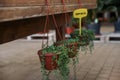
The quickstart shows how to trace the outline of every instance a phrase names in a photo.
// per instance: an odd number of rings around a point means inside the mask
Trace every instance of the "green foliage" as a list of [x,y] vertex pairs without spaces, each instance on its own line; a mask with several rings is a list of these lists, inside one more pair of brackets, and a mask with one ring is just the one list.
[[[108,4],[112,3],[113,0],[97,0],[97,7],[95,9],[90,9],[88,10],[88,14],[87,17],[85,19],[86,24],[90,24],[90,23],[93,23],[94,21],[97,18],[96,15],[97,15],[97,13],[99,13],[99,12],[104,12],[110,9],[110,10],[112,9],[115,10],[115,7],[109,8],[110,6],[107,6]],[[112,5],[111,6],[112,6]]]
[[78,24],[79,23],[79,19],[77,18],[72,17],[72,24]]
[[69,27],[73,27],[75,25],[79,24],[79,19],[78,18],[74,18],[72,15],[70,22],[65,26]]
[[79,30],[78,29],[74,31],[71,35],[71,37],[77,38],[75,39],[78,40],[78,38],[81,39],[78,37],[82,36],[83,38],[82,37],[81,41],[86,41],[84,42],[89,41],[93,41],[94,40],[94,36],[95,36],[93,31],[92,30],[82,29],[81,35],[79,34]]
[[96,17],[95,9],[90,9],[89,8],[87,17],[83,18],[83,19],[86,24],[90,24],[93,23]]
[[[66,47],[64,46],[56,46],[52,45],[48,47],[43,49],[42,53],[43,57],[43,61],[44,59],[45,54],[51,53],[55,54],[59,54],[57,55],[59,56],[57,61],[58,69],[60,72],[61,76],[61,80],[68,80],[69,70],[68,64],[70,60],[70,58],[68,56],[68,51]],[[43,80],[50,80],[49,77],[48,73],[47,75],[47,70],[45,70],[45,65],[44,67],[45,62],[43,62],[42,65],[41,69],[42,69],[43,76]],[[56,59],[56,57],[53,57],[53,59]]]
[[78,42],[78,39],[77,38],[75,39],[70,38],[72,39],[68,39],[57,42],[56,44],[61,45],[61,44],[67,46],[65,45],[69,45],[69,44]]
[[63,45],[67,47],[67,49],[69,57],[72,56],[76,56],[77,54],[77,52],[79,48],[78,43],[79,39],[75,38],[77,39],[71,39],[73,38],[69,39],[57,42],[57,43],[54,44],[57,45]]
[[78,45],[81,47],[82,51],[87,51],[88,50],[88,46],[91,53],[93,47],[94,47],[93,41],[95,37],[94,32],[92,30],[82,29],[82,32],[80,36],[79,31],[78,29],[76,30],[71,34],[71,38],[78,39],[79,39]]

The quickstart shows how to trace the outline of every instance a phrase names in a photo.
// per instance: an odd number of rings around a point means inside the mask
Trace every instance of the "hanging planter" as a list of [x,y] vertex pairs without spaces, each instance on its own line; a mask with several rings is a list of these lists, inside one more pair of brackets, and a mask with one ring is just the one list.
[[78,43],[78,39],[69,39],[65,40],[54,43],[55,46],[66,46],[67,50],[68,50],[68,54],[69,58],[72,58],[76,56],[79,48]]
[[67,46],[68,50],[68,54],[69,58],[72,58],[76,56],[78,52],[78,43],[76,42],[77,43],[72,43],[68,45]]
[[72,17],[72,21],[71,22],[74,28],[77,29],[79,28],[79,19],[75,18]]
[[85,36],[79,36],[79,45],[81,46],[85,46],[89,45],[89,39],[87,35]]
[[79,39],[78,44],[78,46],[82,48],[83,47],[86,49],[84,50],[88,50],[88,45],[91,52],[92,48],[93,50],[94,44],[93,42],[95,38],[94,32],[92,30],[82,29],[81,34],[80,36],[79,31],[78,29],[76,30],[71,34],[70,33],[71,37],[71,38],[76,39],[76,38]]
[[74,32],[74,26],[73,28],[72,23],[67,24],[65,26],[65,30],[66,34],[70,34]]
[[[52,45],[50,46],[38,51],[39,59],[40,57],[41,67],[41,71],[43,72],[43,76],[47,76],[45,77],[49,78],[49,74],[48,71],[51,71],[56,69],[59,70],[62,77],[62,80],[68,80],[69,70],[68,64],[70,60],[68,56],[68,52],[66,47],[64,46],[56,46]],[[45,80],[47,79],[42,79]]]
[[[57,65],[58,55],[54,53],[47,53],[44,55],[42,54],[42,50],[39,50],[38,53],[40,61],[46,70],[52,70],[57,69]],[[53,58],[54,56],[54,60]]]
[[66,33],[69,34],[73,33],[74,31],[74,27],[66,27],[65,30]]

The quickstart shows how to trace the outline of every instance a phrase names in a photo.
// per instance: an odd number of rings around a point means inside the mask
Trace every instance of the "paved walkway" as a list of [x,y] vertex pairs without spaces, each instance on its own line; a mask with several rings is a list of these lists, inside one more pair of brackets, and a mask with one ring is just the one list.
[[[40,78],[42,78],[40,70],[40,64],[39,59],[37,53],[37,52],[41,47],[41,43],[39,40],[38,42],[26,41],[17,40],[15,41],[1,45],[0,46],[0,80],[43,80]],[[79,64],[77,64],[77,80],[120,80],[120,44],[114,43],[115,44],[111,44],[105,43],[106,44],[101,43],[97,43],[96,45],[95,43],[95,50],[94,48],[93,54],[87,54],[85,55],[81,53],[79,55]],[[73,66],[71,66],[70,79],[68,80],[73,80],[73,72],[72,70]],[[54,78],[50,80],[56,80]]]

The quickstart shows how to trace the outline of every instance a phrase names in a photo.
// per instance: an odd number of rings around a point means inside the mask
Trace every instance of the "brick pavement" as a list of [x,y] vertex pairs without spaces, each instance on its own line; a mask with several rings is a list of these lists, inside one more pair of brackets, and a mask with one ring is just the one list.
[[[37,55],[37,51],[41,48],[41,42],[23,41],[18,40],[8,43],[1,45],[0,46],[0,80],[42,80],[42,78],[40,70],[40,64],[39,59]],[[79,57],[79,62],[77,65],[77,80],[120,80],[120,44],[114,43],[115,44],[104,43],[106,44],[98,43],[96,45],[95,43],[95,48],[92,54],[86,54],[86,55],[80,52]],[[68,80],[73,80],[74,76],[73,75],[73,67],[71,63],[70,65],[71,70],[70,75],[70,79]],[[52,80],[56,80],[52,74]]]

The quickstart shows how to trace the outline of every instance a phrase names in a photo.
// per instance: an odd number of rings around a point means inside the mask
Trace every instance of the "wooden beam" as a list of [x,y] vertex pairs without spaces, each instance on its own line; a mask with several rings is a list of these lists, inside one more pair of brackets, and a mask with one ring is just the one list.
[[[2,22],[0,24],[0,44],[11,41],[17,39],[30,35],[36,33],[45,31],[44,30],[46,18],[47,17],[43,16],[41,17],[32,18],[26,19],[16,20],[12,21]],[[47,23],[47,29],[57,29],[57,27],[64,26],[65,22],[65,19],[64,14],[56,14],[58,15],[54,15],[56,23],[57,23],[57,26],[55,26],[55,24],[53,20],[53,16],[51,15],[49,15],[49,23]],[[70,16],[69,13],[67,13],[69,17]],[[61,31],[60,33],[62,33]]]
[[[0,22],[14,20],[28,18],[43,16],[47,15],[48,8],[45,4],[45,0],[0,0]],[[48,0],[50,12],[49,14],[58,14],[68,12],[71,12],[76,9],[80,7],[78,6],[81,5],[81,7],[90,8],[88,9],[93,8],[97,7],[96,6],[96,0],[84,0],[86,1],[81,0],[80,4],[79,2],[78,4],[78,0],[65,0],[65,7],[61,2],[61,0]],[[67,9],[63,12],[63,11],[63,7],[64,7]]]
[[[44,30],[46,17],[44,17],[48,15],[47,11],[50,10],[49,12],[49,16],[50,22],[51,23],[47,24],[47,28],[52,29],[50,28],[54,29],[53,28],[57,30],[57,28],[56,28],[53,20],[52,15],[54,15],[59,28],[60,32],[62,36],[62,38],[64,38],[64,34],[62,34],[64,27],[65,23],[65,19],[64,15],[65,13],[68,14],[69,18],[71,15],[69,14],[72,14],[73,10],[77,9],[82,7],[90,9],[96,7],[96,0],[63,0],[65,1],[65,5],[62,4],[61,1],[62,0],[48,0],[49,5],[49,9],[46,5],[45,0],[0,0],[0,43],[4,43],[7,42],[20,38],[36,33],[40,32]],[[65,7],[66,10],[64,12],[63,9]],[[61,39],[57,36],[58,39],[57,40]],[[81,4],[81,7],[80,6]],[[69,19],[68,20],[69,22]]]

